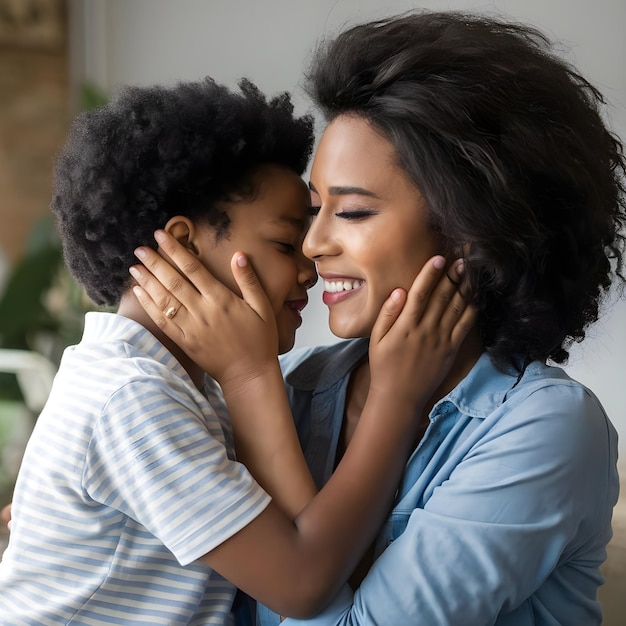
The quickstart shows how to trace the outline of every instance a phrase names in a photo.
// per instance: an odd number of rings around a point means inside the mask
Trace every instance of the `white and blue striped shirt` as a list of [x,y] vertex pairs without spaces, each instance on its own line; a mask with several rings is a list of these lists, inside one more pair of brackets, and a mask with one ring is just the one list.
[[115,314],[88,313],[82,343],[66,350],[46,407],[39,417],[24,458],[13,500],[11,540],[0,565],[0,624],[20,625],[63,624],[81,625],[106,624],[229,624],[234,586],[196,560],[232,536],[262,512],[270,499],[243,466],[233,460],[232,439],[226,409],[218,386],[209,378],[201,393],[172,354],[141,325]]

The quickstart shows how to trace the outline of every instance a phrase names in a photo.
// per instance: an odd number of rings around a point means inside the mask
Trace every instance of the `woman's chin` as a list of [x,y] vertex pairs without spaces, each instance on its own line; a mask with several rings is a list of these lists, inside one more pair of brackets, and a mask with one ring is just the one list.
[[372,327],[368,327],[356,326],[353,322],[347,321],[343,323],[339,323],[339,321],[333,321],[332,314],[329,320],[329,327],[333,335],[341,339],[369,338],[371,335]]

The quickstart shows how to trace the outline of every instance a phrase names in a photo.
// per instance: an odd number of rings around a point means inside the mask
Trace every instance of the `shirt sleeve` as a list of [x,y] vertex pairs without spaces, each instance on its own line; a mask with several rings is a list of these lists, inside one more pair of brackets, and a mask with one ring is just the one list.
[[254,480],[244,466],[228,458],[219,421],[209,404],[192,398],[190,390],[177,380],[172,380],[167,384],[155,377],[126,384],[111,397],[95,427],[89,445],[83,477],[84,489],[95,502],[120,511],[142,525],[171,551],[182,565],[192,562],[229,538],[249,523],[264,510],[271,499]]
[[[582,387],[563,387],[534,393],[494,424],[483,423],[484,431],[446,479],[441,481],[425,504],[411,512],[405,531],[382,553],[352,598],[347,587],[326,610],[310,621],[286,620],[282,626],[315,625],[367,626],[390,624],[485,626],[514,611],[526,611],[526,619],[505,623],[526,624],[537,623],[531,615],[541,615],[541,623],[599,624],[601,619],[595,597],[598,584],[602,582],[598,569],[605,556],[605,547],[610,537],[610,517],[617,490],[617,477],[613,471],[615,436],[597,400]],[[567,560],[567,573],[552,574]],[[545,591],[544,582],[553,574],[550,592]],[[558,616],[549,614],[556,608]]]

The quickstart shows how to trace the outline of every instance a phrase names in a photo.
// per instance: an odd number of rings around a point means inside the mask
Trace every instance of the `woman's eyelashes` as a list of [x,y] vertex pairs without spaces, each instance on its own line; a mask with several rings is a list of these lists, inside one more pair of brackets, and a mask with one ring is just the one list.
[[362,208],[360,209],[348,209],[340,211],[335,213],[336,217],[347,220],[362,220],[377,214],[379,212],[374,209],[368,208]]
[[[355,220],[364,219],[372,216],[378,214],[377,210],[370,208],[364,208],[360,209],[346,209],[336,212],[335,216],[341,219],[350,220]],[[317,216],[321,209],[321,206],[311,206],[309,209],[309,214],[312,219]]]

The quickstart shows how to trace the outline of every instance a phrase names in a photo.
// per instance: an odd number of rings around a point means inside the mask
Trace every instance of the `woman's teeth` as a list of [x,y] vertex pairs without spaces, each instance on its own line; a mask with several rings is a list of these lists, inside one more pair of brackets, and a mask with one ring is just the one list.
[[356,280],[330,281],[324,280],[324,290],[328,292],[333,293],[352,290],[357,289],[365,283],[361,280]]

